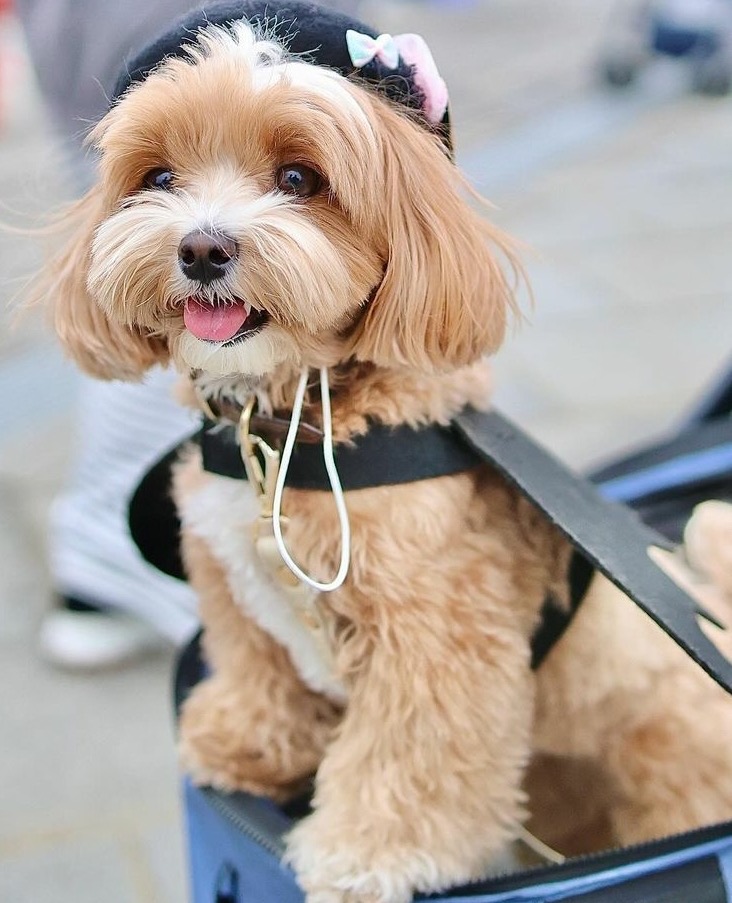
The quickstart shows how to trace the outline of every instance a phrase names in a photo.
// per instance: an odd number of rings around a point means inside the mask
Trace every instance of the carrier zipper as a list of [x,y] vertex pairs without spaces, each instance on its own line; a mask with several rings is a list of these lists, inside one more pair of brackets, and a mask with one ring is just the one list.
[[[606,869],[629,864],[638,858],[649,859],[675,852],[681,846],[693,846],[722,839],[732,832],[732,822],[726,822],[718,825],[708,826],[682,833],[625,847],[613,847],[605,850],[573,857],[562,864],[536,867],[517,872],[501,873],[462,888],[453,888],[450,892],[470,896],[503,890],[496,885],[519,881],[526,887],[550,881],[560,881],[575,877],[581,877],[590,872],[593,865],[599,863]],[[213,808],[224,818],[245,836],[258,844],[280,861],[285,853],[285,845],[280,839],[258,829],[219,793],[213,789],[201,788]],[[426,899],[420,895],[416,895],[415,900]]]
[[[732,821],[698,828],[685,832],[624,847],[611,847],[604,850],[568,858],[564,864],[532,866],[521,871],[499,873],[462,888],[451,889],[451,893],[460,891],[465,897],[502,890],[492,886],[520,880],[528,887],[550,881],[560,881],[583,877],[591,872],[594,864],[601,863],[603,869],[615,868],[630,864],[640,858],[644,860],[671,854],[688,846],[695,846],[720,840],[732,833]],[[416,895],[415,900],[425,899]]]
[[263,833],[254,826],[250,820],[244,817],[218,792],[209,788],[198,788],[206,796],[208,801],[216,811],[244,835],[258,844],[279,860],[281,860],[285,852],[285,845],[279,840],[270,835]]

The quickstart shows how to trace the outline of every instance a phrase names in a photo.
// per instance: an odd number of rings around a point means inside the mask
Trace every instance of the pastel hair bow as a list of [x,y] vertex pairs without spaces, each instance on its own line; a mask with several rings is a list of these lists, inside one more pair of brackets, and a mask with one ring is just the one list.
[[381,34],[375,39],[368,35],[349,29],[346,33],[346,42],[351,60],[356,68],[361,68],[377,58],[385,67],[391,70],[396,69],[399,63],[399,50],[393,37],[388,34]]
[[387,69],[394,70],[399,66],[400,59],[408,66],[412,68],[414,81],[423,96],[423,111],[427,119],[433,123],[439,123],[445,114],[448,104],[448,92],[444,81],[440,76],[429,48],[421,36],[414,34],[404,34],[393,37],[388,34],[381,34],[377,38],[349,29],[346,33],[346,43],[352,63],[357,68],[362,68],[377,58]]

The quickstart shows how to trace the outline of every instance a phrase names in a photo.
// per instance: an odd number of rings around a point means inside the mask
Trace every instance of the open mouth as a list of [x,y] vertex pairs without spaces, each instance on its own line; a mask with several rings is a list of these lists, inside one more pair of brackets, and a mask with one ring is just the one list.
[[242,299],[220,300],[208,301],[194,295],[186,299],[184,307],[184,324],[193,335],[202,340],[214,343],[228,345],[248,338],[264,326],[270,317],[266,312],[253,307]]

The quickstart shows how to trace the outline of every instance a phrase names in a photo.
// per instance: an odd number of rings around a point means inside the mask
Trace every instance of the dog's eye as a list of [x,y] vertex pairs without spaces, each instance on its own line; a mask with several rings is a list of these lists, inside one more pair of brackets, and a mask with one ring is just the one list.
[[149,171],[145,176],[143,180],[143,184],[145,188],[167,190],[173,187],[174,176],[172,172],[164,168],[156,168]]
[[277,175],[277,187],[284,192],[303,198],[309,197],[315,194],[322,186],[322,178],[316,171],[302,164],[289,164],[279,168]]

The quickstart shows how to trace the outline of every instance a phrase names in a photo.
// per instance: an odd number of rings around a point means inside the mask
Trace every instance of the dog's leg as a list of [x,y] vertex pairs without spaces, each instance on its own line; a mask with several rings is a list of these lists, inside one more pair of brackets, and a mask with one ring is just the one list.
[[415,891],[433,891],[479,877],[504,852],[524,814],[521,781],[528,757],[533,689],[525,641],[509,629],[492,631],[486,621],[466,613],[463,598],[460,622],[449,599],[429,607],[404,605],[369,650],[363,673],[355,677],[344,721],[319,770],[316,781],[315,812],[289,834],[289,858],[311,903],[407,903]]
[[726,594],[728,601],[732,603],[732,504],[720,501],[712,500],[697,506],[685,529],[684,540],[687,557],[692,567],[700,574],[709,578],[720,591]]
[[[732,771],[729,760],[732,737],[732,699],[662,637],[675,666],[647,696],[635,700],[627,728],[612,738],[609,747],[609,764],[619,784],[621,799],[612,814],[617,834],[624,843],[670,834],[732,818]],[[685,573],[680,564],[669,572],[723,621],[729,625],[732,599],[732,505],[713,500],[697,507],[685,530],[686,557],[697,573],[713,582],[701,583]],[[732,653],[729,632],[709,628],[710,634],[728,658]]]
[[339,717],[339,710],[324,697],[308,690],[297,675],[286,651],[237,608],[230,596],[223,571],[202,541],[189,535],[184,538],[185,558],[201,601],[201,615],[205,626],[204,645],[213,674],[197,686],[184,704],[180,724],[180,748],[184,765],[194,781],[227,790],[243,790],[281,800],[296,794],[320,764],[324,748]]
[[653,690],[653,698],[636,700],[634,717],[629,719],[625,728],[609,739],[606,760],[618,791],[615,804],[611,807],[610,814],[617,838],[622,844],[644,841],[727,820],[732,816],[732,771],[729,760],[732,743],[732,701],[706,675],[679,671]]
[[543,750],[559,755],[584,756],[602,766],[607,776],[609,818],[617,843],[626,844],[649,840],[732,817],[732,770],[729,766],[729,751],[732,746],[732,701],[648,617],[609,582],[597,576],[572,625],[539,671],[536,742]]

